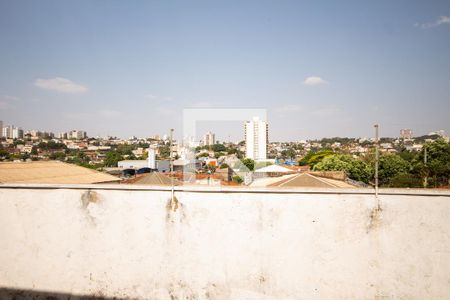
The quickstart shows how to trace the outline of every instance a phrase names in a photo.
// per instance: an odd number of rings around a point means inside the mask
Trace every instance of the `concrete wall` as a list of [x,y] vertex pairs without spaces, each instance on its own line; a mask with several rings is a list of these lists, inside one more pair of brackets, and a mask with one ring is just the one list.
[[83,187],[76,189],[0,188],[0,287],[32,291],[44,291],[112,297],[158,299],[450,299],[450,194],[446,192],[423,194],[414,191],[380,195],[382,210],[378,210],[375,197],[365,192],[326,190],[305,190],[301,193],[275,193],[228,190],[224,193],[212,190],[192,190],[176,191],[178,205],[169,206],[170,192],[165,190],[111,189],[91,185],[90,193]]

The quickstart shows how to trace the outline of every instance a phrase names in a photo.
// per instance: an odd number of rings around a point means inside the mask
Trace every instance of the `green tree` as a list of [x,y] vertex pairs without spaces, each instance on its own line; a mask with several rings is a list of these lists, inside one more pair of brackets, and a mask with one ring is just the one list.
[[165,159],[169,158],[170,154],[170,147],[168,145],[164,145],[164,146],[159,147],[159,157],[163,159]]
[[[449,186],[450,168],[450,143],[441,138],[439,138],[430,143],[426,143],[421,151],[412,162],[413,173],[422,178],[426,176],[430,178],[428,178],[429,187]],[[427,163],[425,164],[424,162],[425,148],[427,153]]]
[[10,157],[10,155],[8,151],[3,149],[0,149],[0,159],[9,159]]
[[110,167],[117,167],[118,160],[119,161],[123,160],[123,157],[118,152],[114,151],[110,151],[106,153],[104,161],[105,166]]
[[36,146],[33,146],[31,152],[32,155],[38,155],[38,150]]
[[316,152],[314,151],[309,151],[299,162],[299,166],[305,166],[309,164],[309,161],[314,154],[315,156]]
[[421,178],[409,173],[399,173],[390,179],[389,184],[390,187],[407,188],[419,188],[423,186],[423,183]]
[[296,153],[295,149],[291,148],[286,149],[288,150],[282,150],[281,153],[281,158],[285,159],[287,158],[292,159],[296,157]]
[[54,150],[67,149],[67,147],[65,144],[56,142],[51,140],[50,140],[46,142],[41,142],[38,144],[38,148],[45,150]]
[[227,154],[223,152],[215,152],[214,157],[217,159],[221,157],[221,156],[225,156]]
[[371,178],[373,173],[373,169],[369,165],[358,159],[353,158],[351,155],[343,154],[338,154],[336,155],[329,155],[323,158],[323,160],[314,166],[313,170],[318,171],[344,171],[349,178],[366,183],[368,183]]
[[336,154],[331,150],[323,150],[318,152],[312,151],[311,151],[304,157],[300,160],[299,165],[301,166],[308,165],[312,167],[313,168],[315,164],[316,164],[322,161],[325,157],[330,156]]
[[197,158],[205,157],[209,157],[209,153],[205,152],[199,154],[198,153]]
[[65,152],[54,152],[50,154],[49,157],[52,160],[63,160],[67,157],[66,156]]
[[221,152],[226,151],[226,147],[222,144],[215,144],[211,146],[211,149],[215,152]]
[[400,174],[407,174],[410,170],[410,164],[400,156],[395,154],[385,154],[381,156],[379,162],[379,169],[378,173],[380,185],[391,186],[391,180]]
[[246,158],[242,160],[242,163],[251,171],[253,171],[255,166],[255,161],[249,158]]
[[232,177],[232,181],[233,181],[240,184],[240,183],[244,182],[243,181],[242,177],[241,177],[237,175],[236,175]]

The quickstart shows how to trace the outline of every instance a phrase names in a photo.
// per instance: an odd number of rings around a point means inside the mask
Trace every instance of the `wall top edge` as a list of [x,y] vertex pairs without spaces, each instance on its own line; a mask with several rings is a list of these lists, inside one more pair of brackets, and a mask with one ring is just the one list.
[[[333,188],[279,188],[267,187],[263,188],[259,187],[238,187],[216,186],[200,186],[187,185],[183,186],[175,186],[173,191],[178,192],[213,193],[256,193],[279,194],[348,194],[375,195],[374,189],[368,188],[355,189]],[[135,185],[113,184],[28,184],[12,184],[0,184],[0,193],[2,189],[58,189],[81,190],[112,190],[135,191],[171,191],[171,186],[155,186]],[[381,188],[378,195],[400,195],[423,196],[443,196],[450,197],[450,190],[446,189],[396,189]]]

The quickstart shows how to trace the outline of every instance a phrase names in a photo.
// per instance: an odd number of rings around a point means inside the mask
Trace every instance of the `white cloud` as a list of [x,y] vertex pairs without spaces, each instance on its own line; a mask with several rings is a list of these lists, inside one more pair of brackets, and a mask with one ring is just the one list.
[[436,21],[427,23],[417,23],[413,25],[416,27],[418,27],[422,29],[428,29],[432,28],[445,24],[450,24],[450,17],[448,16],[440,16]]
[[35,86],[44,89],[56,91],[66,93],[82,93],[87,91],[88,89],[87,87],[80,84],[78,84],[68,79],[59,77],[55,77],[57,78],[47,79],[36,79],[34,83]]
[[328,83],[327,82],[321,78],[316,76],[309,76],[311,77],[307,77],[304,81],[303,84],[310,86],[315,86],[320,85]]
[[286,104],[288,105],[284,105],[277,108],[277,111],[280,113],[287,113],[298,112],[302,111],[302,107],[300,105],[294,104]]
[[151,94],[148,94],[144,95],[144,98],[149,99],[155,99],[159,98],[155,95]]

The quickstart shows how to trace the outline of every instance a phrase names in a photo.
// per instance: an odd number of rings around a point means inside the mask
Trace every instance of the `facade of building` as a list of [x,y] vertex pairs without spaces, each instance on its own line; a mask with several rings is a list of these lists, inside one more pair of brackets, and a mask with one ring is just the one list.
[[150,153],[149,154],[149,158],[146,160],[127,160],[119,161],[118,164],[118,168],[123,169],[134,169],[149,168],[155,171],[160,172],[169,172],[170,170],[170,161],[168,160],[155,160],[155,156]]
[[87,133],[85,131],[77,130],[73,130],[69,132],[68,131],[68,135],[67,133],[69,139],[76,139],[78,140],[83,139],[87,137]]
[[203,141],[203,145],[206,146],[210,146],[215,144],[215,134],[211,132],[207,132],[204,136]]
[[24,132],[22,128],[14,127],[12,127],[12,132],[11,134],[13,139],[23,139]]
[[6,138],[11,138],[12,130],[10,125],[8,125],[2,128],[2,136]]
[[268,126],[267,122],[263,121],[256,117],[255,117],[250,121],[245,122],[245,138],[246,146],[245,144],[246,152],[246,157],[255,160],[267,160],[268,135]]
[[0,120],[0,140],[3,136],[3,121]]
[[411,139],[413,137],[413,133],[411,129],[401,129],[400,132],[400,137],[404,139]]

